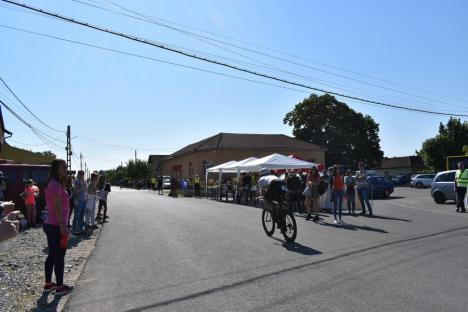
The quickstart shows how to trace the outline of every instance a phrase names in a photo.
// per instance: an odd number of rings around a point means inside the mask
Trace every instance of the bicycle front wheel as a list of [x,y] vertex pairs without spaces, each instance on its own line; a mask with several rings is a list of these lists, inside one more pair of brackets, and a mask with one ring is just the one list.
[[263,228],[267,236],[272,236],[275,230],[275,223],[271,213],[268,209],[263,209],[262,214],[262,222]]
[[284,237],[287,242],[294,242],[297,236],[297,227],[295,218],[293,213],[289,212],[285,215],[285,224],[282,233]]

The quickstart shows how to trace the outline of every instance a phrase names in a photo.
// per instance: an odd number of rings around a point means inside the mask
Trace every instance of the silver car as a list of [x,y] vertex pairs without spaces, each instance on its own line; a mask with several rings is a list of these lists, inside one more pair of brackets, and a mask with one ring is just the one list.
[[444,204],[448,200],[455,200],[456,194],[454,188],[454,184],[455,174],[456,170],[450,170],[448,171],[439,172],[434,179],[431,185],[431,195],[436,203],[440,204]]
[[419,174],[411,178],[410,187],[422,188],[429,187],[430,187],[435,177],[435,174]]

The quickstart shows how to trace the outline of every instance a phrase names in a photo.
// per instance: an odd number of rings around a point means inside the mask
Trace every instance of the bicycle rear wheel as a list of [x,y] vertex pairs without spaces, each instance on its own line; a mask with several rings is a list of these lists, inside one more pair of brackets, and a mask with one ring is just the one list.
[[289,212],[284,216],[285,225],[283,231],[282,229],[282,233],[284,237],[287,242],[294,242],[297,236],[297,227],[295,218],[293,213]]
[[262,222],[263,228],[267,236],[272,236],[275,230],[275,222],[271,213],[268,209],[263,209],[262,214]]

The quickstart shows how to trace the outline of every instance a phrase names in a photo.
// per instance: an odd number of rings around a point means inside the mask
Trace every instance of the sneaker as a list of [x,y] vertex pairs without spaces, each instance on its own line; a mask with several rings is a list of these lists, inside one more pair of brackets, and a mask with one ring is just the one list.
[[341,218],[338,223],[341,225],[344,225],[345,224],[343,220]]
[[51,282],[44,284],[43,292],[48,293],[55,290],[56,288],[56,284]]
[[58,296],[66,295],[72,291],[73,287],[65,285],[60,286],[56,287],[55,291],[55,295]]
[[318,215],[317,215],[313,218],[313,222],[318,222],[320,219]]
[[457,213],[461,211],[460,210],[458,207],[456,210]]
[[306,220],[310,220],[312,218],[311,215],[312,214],[308,214],[306,218]]
[[338,222],[335,218],[333,222],[334,224],[338,224]]
[[360,213],[358,214],[360,215],[366,215],[366,212],[364,211]]

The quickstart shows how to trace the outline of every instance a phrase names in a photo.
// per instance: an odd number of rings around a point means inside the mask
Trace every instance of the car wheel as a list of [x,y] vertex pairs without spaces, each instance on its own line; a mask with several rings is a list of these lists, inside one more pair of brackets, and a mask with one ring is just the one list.
[[423,188],[424,186],[421,182],[417,182],[416,185],[417,188]]
[[438,204],[444,204],[446,201],[446,199],[443,193],[438,191],[433,194],[434,201]]
[[384,198],[389,198],[391,193],[389,189],[385,189],[383,193]]

